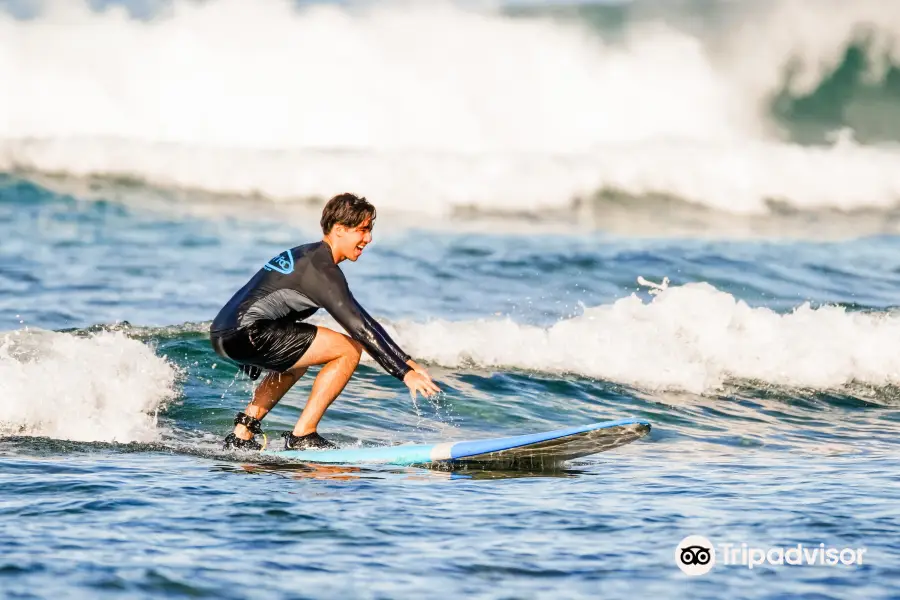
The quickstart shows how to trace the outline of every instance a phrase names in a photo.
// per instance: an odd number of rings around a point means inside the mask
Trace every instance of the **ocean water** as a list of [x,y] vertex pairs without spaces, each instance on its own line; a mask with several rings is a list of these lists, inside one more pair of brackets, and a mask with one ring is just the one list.
[[[884,1],[629,3],[606,6],[415,4],[326,5],[217,0],[119,6],[52,1],[29,13],[20,2],[0,14],[0,598],[592,598],[597,597],[892,598],[900,584],[900,270],[897,57],[900,11]],[[339,445],[379,445],[503,436],[626,417],[648,419],[653,431],[630,445],[550,469],[527,472],[288,464],[219,448],[254,385],[211,351],[206,332],[218,309],[263,263],[285,248],[315,240],[322,199],[347,189],[366,195],[380,209],[372,244],[357,263],[341,265],[356,296],[433,375],[445,393],[416,400],[367,357],[319,428]],[[865,549],[861,565],[730,564],[727,548],[789,548]],[[688,535],[705,536],[717,547],[717,564],[704,576],[687,576],[675,564],[676,547]],[[314,371],[301,380],[264,421],[269,434],[292,428],[312,384]]]

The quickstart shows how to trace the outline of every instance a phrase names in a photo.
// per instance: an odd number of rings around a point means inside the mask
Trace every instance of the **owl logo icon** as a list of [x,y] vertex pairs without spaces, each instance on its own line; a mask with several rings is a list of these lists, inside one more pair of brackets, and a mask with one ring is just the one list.
[[696,576],[703,575],[709,572],[715,564],[715,549],[711,541],[702,536],[692,535],[683,539],[675,549],[675,562],[684,573],[690,576]]

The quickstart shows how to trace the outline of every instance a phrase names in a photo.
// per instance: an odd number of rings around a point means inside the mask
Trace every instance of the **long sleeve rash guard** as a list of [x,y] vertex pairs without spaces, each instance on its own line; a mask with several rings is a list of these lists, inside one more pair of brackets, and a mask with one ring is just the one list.
[[401,350],[385,331],[363,308],[352,295],[344,275],[334,261],[330,247],[324,242],[317,242],[286,250],[271,260],[242,288],[231,298],[212,322],[211,332],[223,334],[245,327],[257,321],[290,318],[300,321],[307,319],[320,308],[324,308],[388,373],[401,380],[412,369],[405,363],[411,357]]

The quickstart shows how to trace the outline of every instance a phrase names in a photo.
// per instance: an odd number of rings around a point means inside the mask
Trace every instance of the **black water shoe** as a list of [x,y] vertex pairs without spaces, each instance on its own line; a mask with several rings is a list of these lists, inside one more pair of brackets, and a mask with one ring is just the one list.
[[246,440],[238,438],[233,432],[224,438],[223,449],[228,450],[262,450],[262,445],[253,438]]
[[285,439],[285,450],[329,449],[334,449],[338,447],[315,432],[302,436],[295,436],[290,432],[286,432],[282,435]]

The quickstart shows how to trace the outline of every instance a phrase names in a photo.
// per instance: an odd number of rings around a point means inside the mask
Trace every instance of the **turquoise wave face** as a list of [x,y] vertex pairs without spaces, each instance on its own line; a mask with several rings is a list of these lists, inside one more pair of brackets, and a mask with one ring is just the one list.
[[[900,140],[900,126],[896,126],[900,115],[900,70],[891,62],[891,58],[863,41],[847,46],[841,62],[814,89],[805,93],[790,92],[791,74],[785,74],[785,88],[772,98],[771,108],[776,120],[790,132],[792,139],[802,143],[825,143],[833,140],[835,130],[851,129],[855,139],[862,143],[871,144]],[[871,73],[875,70],[883,71],[881,75],[873,80]],[[887,67],[875,66],[888,61]]]

